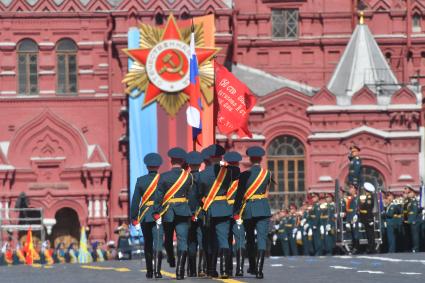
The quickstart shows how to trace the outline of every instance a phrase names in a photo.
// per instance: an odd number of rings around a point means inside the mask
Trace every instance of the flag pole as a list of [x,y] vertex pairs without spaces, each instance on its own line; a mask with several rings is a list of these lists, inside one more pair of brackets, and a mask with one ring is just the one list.
[[217,118],[217,114],[216,110],[217,104],[216,85],[216,66],[215,62],[217,58],[217,57],[215,54],[213,57],[214,62],[213,67],[213,101],[212,105],[213,111],[213,144],[217,143],[216,142],[216,132]]

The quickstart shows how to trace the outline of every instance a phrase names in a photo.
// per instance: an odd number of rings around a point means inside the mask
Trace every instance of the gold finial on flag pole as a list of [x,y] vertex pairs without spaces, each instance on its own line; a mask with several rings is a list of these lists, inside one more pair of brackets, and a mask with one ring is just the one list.
[[359,22],[362,26],[364,23],[364,11],[360,11],[359,14]]

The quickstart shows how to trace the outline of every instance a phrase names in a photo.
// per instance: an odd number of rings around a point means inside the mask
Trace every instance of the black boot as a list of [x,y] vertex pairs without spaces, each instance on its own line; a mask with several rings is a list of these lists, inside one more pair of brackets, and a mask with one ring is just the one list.
[[263,271],[264,259],[265,255],[265,251],[263,250],[259,250],[257,255],[256,270],[256,278],[258,279],[262,279],[264,278]]
[[243,275],[244,258],[243,251],[242,249],[238,249],[236,252],[236,269],[235,276],[238,277],[242,277]]
[[210,263],[208,272],[208,276],[215,278],[219,277],[218,276],[217,267],[217,250],[216,250],[212,252],[210,259]]
[[225,268],[225,275],[227,275],[227,278],[231,277],[233,273],[233,271],[232,273],[233,267],[232,254],[230,249],[224,249],[223,252],[224,250]]
[[188,277],[197,277],[196,260],[196,252],[195,254],[189,255],[188,266]]
[[146,269],[146,278],[150,279],[153,278],[153,274],[152,257],[152,253],[145,253]]
[[154,252],[154,256],[155,254],[153,261],[154,259],[154,277],[157,278],[162,278],[161,270],[162,256],[162,252]]
[[225,253],[227,252],[226,249],[219,249],[219,253],[220,269],[220,276],[222,279],[226,279],[230,276],[227,273],[226,258],[227,254]]
[[179,280],[183,280],[184,278],[185,270],[185,266],[187,254],[187,251],[182,251],[184,252],[178,251],[177,263],[176,270],[176,279]]
[[198,277],[205,277],[206,275],[205,268],[203,267],[207,265],[206,264],[204,256],[204,252],[203,250],[199,250],[198,267]]
[[256,262],[255,255],[252,251],[248,251],[248,256],[249,266],[247,272],[248,273],[254,275],[256,275]]

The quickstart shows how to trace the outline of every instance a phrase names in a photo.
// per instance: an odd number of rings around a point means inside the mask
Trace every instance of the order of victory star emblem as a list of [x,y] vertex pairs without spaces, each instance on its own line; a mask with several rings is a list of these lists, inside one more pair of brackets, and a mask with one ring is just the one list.
[[[144,92],[145,94],[143,105],[144,106],[156,101],[162,106],[169,115],[175,116],[179,110],[186,102],[189,98],[190,93],[189,89],[190,81],[190,49],[189,44],[191,31],[191,27],[183,28],[179,29],[174,17],[171,14],[164,29],[144,24],[140,25],[140,41],[139,48],[122,50],[135,61],[122,82],[127,83],[126,93],[132,96],[137,96]],[[209,105],[213,100],[213,94],[211,88],[214,81],[214,70],[211,59],[219,50],[218,48],[209,48],[204,46],[204,38],[202,25],[195,25],[195,50],[198,60],[201,91],[206,101]]]

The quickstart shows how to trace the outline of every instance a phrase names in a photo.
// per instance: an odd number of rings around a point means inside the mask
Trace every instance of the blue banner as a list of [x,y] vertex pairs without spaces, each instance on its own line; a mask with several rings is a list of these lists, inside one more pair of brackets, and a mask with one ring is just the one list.
[[[130,95],[128,99],[129,113],[129,146],[130,178],[130,185],[129,206],[131,203],[136,183],[138,177],[147,174],[147,169],[143,161],[146,154],[158,151],[158,146],[157,107],[155,102],[146,107],[142,107],[145,96],[143,92],[142,94],[134,98]],[[139,48],[139,44],[140,34],[138,28],[134,27],[129,29],[128,34],[128,48],[130,49]],[[128,64],[130,70],[134,60],[129,59]]]

